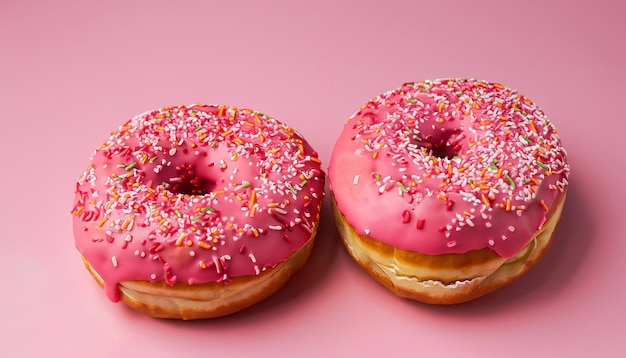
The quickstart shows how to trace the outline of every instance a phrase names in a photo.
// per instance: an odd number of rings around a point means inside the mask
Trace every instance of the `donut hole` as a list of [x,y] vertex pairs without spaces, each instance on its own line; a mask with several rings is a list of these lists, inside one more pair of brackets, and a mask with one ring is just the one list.
[[205,175],[199,175],[193,165],[186,163],[184,163],[176,167],[176,172],[174,176],[170,177],[167,181],[170,185],[168,189],[169,191],[177,194],[200,195],[204,195],[213,191],[216,185],[216,181]]
[[439,131],[424,135],[420,140],[416,140],[419,146],[427,149],[430,153],[432,155],[439,158],[446,158],[451,159],[459,154],[461,150],[461,146],[458,139],[459,137],[460,129],[448,130],[443,128]]

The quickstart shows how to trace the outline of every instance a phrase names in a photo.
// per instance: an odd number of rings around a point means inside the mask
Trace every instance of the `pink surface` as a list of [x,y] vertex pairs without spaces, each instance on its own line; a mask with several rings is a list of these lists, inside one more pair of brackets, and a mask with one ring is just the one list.
[[[0,104],[3,108],[0,155],[2,165],[0,211],[3,243],[0,356],[216,356],[286,356],[353,355],[398,357],[407,355],[466,356],[622,356],[626,351],[622,328],[626,319],[623,215],[626,190],[623,186],[623,106],[626,84],[626,7],[618,2],[524,2],[514,6],[491,2],[401,2],[348,4],[334,1],[240,5],[145,1],[84,3],[7,1],[0,5]],[[483,299],[452,307],[434,307],[397,299],[360,271],[340,246],[326,200],[317,245],[308,266],[273,297],[247,310],[226,318],[194,322],[176,322],[151,319],[109,301],[85,270],[73,243],[70,211],[75,181],[87,164],[91,151],[125,120],[144,111],[167,105],[202,102],[253,108],[276,117],[299,130],[317,150],[325,166],[346,118],[372,97],[405,82],[441,77],[473,77],[502,83],[518,90],[539,104],[556,125],[568,153],[572,171],[568,199],[555,242],[543,261],[518,282]]]

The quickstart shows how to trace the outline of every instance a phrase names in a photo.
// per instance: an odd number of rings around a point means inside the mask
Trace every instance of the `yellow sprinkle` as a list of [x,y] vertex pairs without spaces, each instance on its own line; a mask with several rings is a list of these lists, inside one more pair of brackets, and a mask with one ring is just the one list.
[[74,216],[78,216],[82,211],[84,208],[84,206],[78,206],[76,209],[74,214],[76,215]]

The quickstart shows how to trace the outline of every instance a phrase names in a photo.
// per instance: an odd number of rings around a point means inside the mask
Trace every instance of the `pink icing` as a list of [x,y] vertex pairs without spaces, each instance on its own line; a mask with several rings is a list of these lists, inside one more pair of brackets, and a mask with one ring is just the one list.
[[254,111],[223,106],[194,105],[164,108],[137,116],[124,124],[101,146],[95,150],[90,164],[78,181],[72,213],[76,247],[103,279],[108,297],[115,302],[119,300],[118,282],[125,280],[165,281],[169,284],[184,282],[191,284],[214,282],[228,283],[231,277],[256,275],[284,260],[308,241],[315,227],[324,193],[325,177],[316,153],[298,132],[270,117]]
[[349,119],[334,148],[328,170],[329,182],[339,209],[358,233],[402,249],[428,254],[463,253],[475,249],[490,248],[502,257],[512,257],[523,248],[546,219],[546,212],[556,198],[567,187],[569,172],[565,152],[553,126],[540,108],[526,97],[499,84],[465,79],[448,79],[404,84],[399,88],[372,99]]

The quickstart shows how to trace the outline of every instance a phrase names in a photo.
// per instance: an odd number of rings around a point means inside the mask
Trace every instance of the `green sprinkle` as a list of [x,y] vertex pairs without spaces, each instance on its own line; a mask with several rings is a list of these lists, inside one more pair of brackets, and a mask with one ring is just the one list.
[[287,188],[292,192],[292,194],[296,195],[297,193],[297,192],[293,186],[289,183],[286,183]]
[[169,111],[165,113],[165,116],[169,118],[170,116],[171,118],[171,114]]
[[515,189],[515,184],[513,180],[509,175],[510,174],[506,173],[505,176],[507,180],[508,180],[510,185],[512,189]]
[[123,163],[120,163],[116,165],[118,166],[116,167],[120,168],[124,168],[127,166]]
[[380,181],[381,179],[381,175],[378,173],[375,174],[375,179],[376,181]]
[[531,180],[529,179],[524,179],[524,184],[527,184],[531,182]]
[[132,163],[126,166],[125,169],[126,170],[128,171],[129,170],[133,169],[137,164],[137,162],[132,162]]
[[397,182],[396,185],[404,192],[408,192],[409,190],[403,183],[399,182]]
[[537,164],[542,168],[545,169],[549,169],[549,166],[548,166],[540,161],[541,160],[537,160]]
[[406,83],[405,86],[408,87],[413,87],[414,85],[414,83]]
[[303,180],[300,184],[301,187],[303,187],[309,182],[306,180],[307,179]]
[[480,93],[477,89],[474,91],[475,95],[479,96],[480,94]]
[[523,136],[522,138],[529,143],[531,143],[534,141],[526,136]]
[[459,97],[463,95],[463,93],[462,92],[458,92],[455,94]]
[[422,137],[421,139],[420,137],[416,135],[412,137],[414,138],[413,139],[417,141],[422,141]]
[[180,218],[181,216],[182,218],[182,216],[179,210],[177,209],[175,209],[174,212],[176,216]]
[[495,163],[492,164],[488,167],[493,170],[498,170],[498,168]]
[[427,89],[421,89],[420,92],[425,93],[429,92],[429,90]]
[[416,99],[412,98],[408,98],[405,100],[409,103],[416,103],[419,101]]
[[209,212],[213,213],[216,211],[211,207],[205,207],[200,210],[203,213]]
[[116,177],[112,180],[116,182],[123,180],[122,179],[124,178],[122,177]]
[[247,188],[251,186],[251,183],[246,181],[245,181],[241,183],[242,187],[243,188]]
[[521,112],[523,116],[527,116],[529,114],[527,112],[523,111]]
[[210,145],[213,149],[214,148],[216,147],[218,143],[217,141],[214,141],[210,143]]
[[197,132],[202,130],[203,127],[201,126],[197,126],[199,127],[196,127],[195,131]]
[[152,157],[149,159],[150,164],[151,163],[153,163],[158,158],[156,155]]
[[197,216],[192,217],[192,221],[196,221],[200,219],[200,216],[199,215]]

